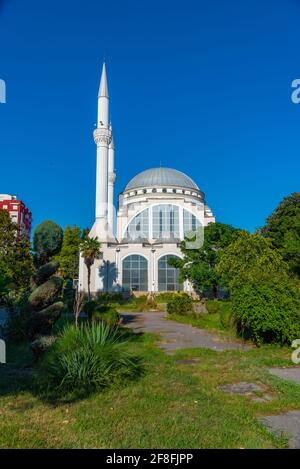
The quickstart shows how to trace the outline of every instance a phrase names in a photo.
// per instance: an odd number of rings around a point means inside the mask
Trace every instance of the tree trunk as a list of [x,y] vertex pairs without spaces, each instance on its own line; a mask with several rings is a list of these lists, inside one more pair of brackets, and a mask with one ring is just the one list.
[[90,283],[91,269],[90,265],[87,266],[88,274],[88,298],[90,301]]
[[218,299],[218,286],[217,284],[213,284],[212,289],[213,287],[213,295],[214,299]]

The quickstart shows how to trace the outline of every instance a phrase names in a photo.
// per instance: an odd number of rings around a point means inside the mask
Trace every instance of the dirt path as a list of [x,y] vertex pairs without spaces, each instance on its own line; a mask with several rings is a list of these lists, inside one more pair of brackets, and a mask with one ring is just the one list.
[[122,317],[123,325],[130,328],[137,333],[149,332],[161,335],[162,339],[158,344],[160,348],[171,354],[179,349],[190,348],[206,348],[217,351],[234,350],[249,350],[250,347],[241,343],[227,340],[222,338],[218,335],[192,326],[191,325],[178,323],[174,321],[166,319],[167,314],[163,312],[145,312],[141,313],[131,312],[123,312]]

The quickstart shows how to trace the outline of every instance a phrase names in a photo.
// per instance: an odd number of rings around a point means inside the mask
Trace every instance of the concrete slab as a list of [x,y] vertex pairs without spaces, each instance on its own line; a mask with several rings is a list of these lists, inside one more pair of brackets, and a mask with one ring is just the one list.
[[262,417],[261,416],[258,420],[267,427],[270,431],[279,436],[284,436],[288,438],[289,442],[289,447],[295,449],[300,449],[300,411],[299,410],[295,411],[291,411],[281,414]]
[[292,381],[300,385],[300,365],[296,367],[282,368],[276,367],[269,369],[269,372],[274,375],[283,379],[287,380]]

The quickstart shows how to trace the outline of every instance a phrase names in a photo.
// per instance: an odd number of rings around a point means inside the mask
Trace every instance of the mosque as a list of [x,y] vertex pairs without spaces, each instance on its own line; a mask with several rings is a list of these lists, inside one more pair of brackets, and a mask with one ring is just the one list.
[[[116,211],[114,201],[114,186],[116,178],[114,167],[114,143],[109,116],[109,96],[105,63],[103,65],[98,98],[98,118],[94,136],[97,152],[96,185],[96,205],[95,222],[89,234],[90,237],[97,237],[101,244],[101,258],[95,261],[92,267],[90,285],[91,292],[122,291],[140,292],[193,291],[189,282],[180,283],[178,270],[168,264],[168,260],[173,257],[182,257],[180,243],[188,233],[215,221],[210,208],[206,205],[205,196],[198,186],[189,176],[175,169],[162,167],[146,169],[131,179],[118,197],[118,210]],[[79,270],[79,289],[87,291],[87,269],[81,256]]]

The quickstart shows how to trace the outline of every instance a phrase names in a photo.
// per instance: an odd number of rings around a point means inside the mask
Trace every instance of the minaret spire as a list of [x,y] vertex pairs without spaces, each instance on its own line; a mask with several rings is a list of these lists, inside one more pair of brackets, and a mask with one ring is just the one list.
[[98,128],[109,128],[109,99],[107,79],[106,68],[104,61],[102,68],[101,78],[100,83],[98,97]]
[[108,87],[107,80],[106,67],[105,62],[103,62],[101,78],[99,89],[98,97],[104,97],[109,98]]

